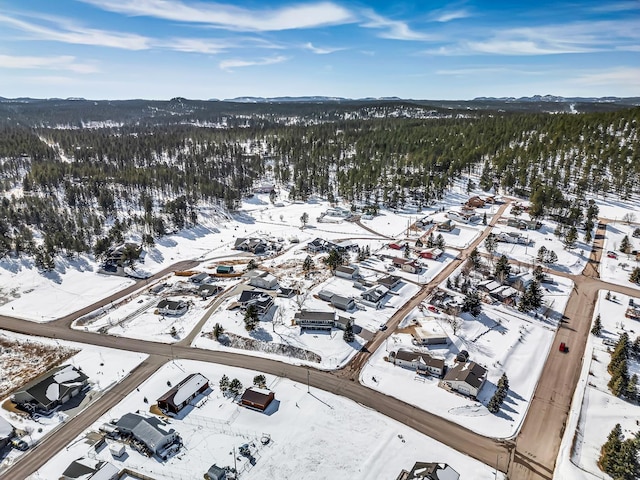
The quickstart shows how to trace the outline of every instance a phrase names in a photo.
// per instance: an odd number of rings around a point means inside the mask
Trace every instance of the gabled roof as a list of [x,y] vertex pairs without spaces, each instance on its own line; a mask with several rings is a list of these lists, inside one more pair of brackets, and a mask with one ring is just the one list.
[[160,428],[165,425],[156,418],[151,418],[143,417],[139,415],[131,413],[127,413],[115,424],[118,428],[131,433],[139,440],[144,443],[149,448],[155,452],[164,444],[166,437],[175,433],[173,429],[167,431]]
[[432,356],[422,353],[405,350],[398,350],[395,355],[397,359],[409,362],[413,362],[416,361],[425,365],[430,366],[435,368],[444,369],[445,363],[443,359],[431,357]]
[[336,294],[331,297],[331,303],[338,308],[340,308],[345,310],[355,301],[351,298],[350,298],[339,295]]
[[63,365],[48,372],[25,385],[21,390],[26,392],[43,406],[47,406],[62,399],[69,391],[88,380],[87,376],[72,365]]
[[179,310],[186,307],[186,303],[183,301],[176,301],[167,299],[163,299],[157,304],[157,308],[161,309],[178,310]]
[[165,402],[170,403],[176,406],[180,405],[187,399],[191,397],[201,389],[204,385],[208,384],[208,379],[199,373],[195,373],[188,376],[158,399],[158,402]]
[[110,463],[88,458],[79,458],[71,463],[65,470],[63,473],[63,478],[89,480],[110,480],[116,477],[119,473],[119,469]]
[[487,372],[485,368],[474,362],[469,362],[465,363],[460,363],[449,369],[445,375],[444,380],[465,382],[475,388],[480,388],[485,380]]
[[298,319],[302,321],[307,320],[318,320],[335,321],[335,312],[313,311],[302,310],[294,314],[294,318]]
[[274,393],[268,390],[255,387],[250,387],[246,389],[241,398],[241,401],[246,401],[251,403],[260,404],[264,404]]
[[356,269],[352,267],[348,266],[340,265],[342,266],[338,266],[335,271],[338,272],[340,272],[352,275],[352,274],[356,272]]
[[400,282],[401,278],[398,276],[389,275],[379,279],[377,281],[380,285],[384,285],[386,287],[390,289],[392,288]]

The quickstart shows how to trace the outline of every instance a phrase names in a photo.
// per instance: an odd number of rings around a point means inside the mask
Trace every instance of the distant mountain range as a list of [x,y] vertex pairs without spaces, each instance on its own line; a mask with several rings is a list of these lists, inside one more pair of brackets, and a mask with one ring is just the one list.
[[[222,100],[227,102],[250,103],[283,103],[287,102],[294,103],[306,103],[310,102],[315,103],[334,102],[357,101],[382,101],[386,100],[391,101],[395,101],[404,100],[399,97],[382,97],[378,98],[370,97],[356,99],[341,97],[317,96],[308,96],[292,97],[288,96],[280,97],[259,97],[248,96],[244,97],[238,97]],[[217,99],[209,99],[212,101],[217,101]]]
[[550,95],[535,95],[530,97],[521,97],[517,98],[513,97],[477,97],[472,100],[477,101],[490,101],[513,102],[542,102],[565,103],[569,102],[586,103],[614,103],[622,101],[638,101],[640,98],[636,97],[615,97],[611,96],[605,97],[566,97]]

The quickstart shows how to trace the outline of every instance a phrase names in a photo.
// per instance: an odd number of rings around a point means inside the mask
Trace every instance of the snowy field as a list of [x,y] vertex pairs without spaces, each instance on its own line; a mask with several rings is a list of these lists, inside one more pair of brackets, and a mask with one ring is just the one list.
[[[167,381],[174,385],[191,373],[201,373],[209,379],[211,388],[205,401],[197,396],[198,407],[186,407],[186,413],[179,416],[183,419],[169,419],[170,427],[176,430],[183,440],[184,446],[179,453],[163,462],[143,456],[127,446],[125,454],[119,458],[113,457],[106,446],[96,453],[83,434],[29,478],[33,480],[47,480],[58,477],[71,462],[81,457],[91,456],[111,463],[121,469],[126,468],[159,480],[169,480],[201,478],[211,465],[233,466],[235,448],[237,468],[243,479],[299,479],[303,471],[305,480],[344,479],[396,478],[402,469],[410,469],[416,461],[447,462],[464,478],[495,479],[493,469],[379,414],[343,398],[312,388],[308,394],[306,385],[267,376],[267,384],[275,393],[276,398],[265,414],[244,408],[219,392],[218,383],[222,375],[238,379],[246,386],[251,385],[255,372],[203,363],[183,361],[169,363],[94,424],[90,430],[96,432],[103,423],[120,418],[123,414],[137,411],[148,415],[149,406],[168,389]],[[248,443],[256,460],[253,466],[237,452],[240,445]],[[267,445],[262,445],[261,439],[267,436],[271,439]]]
[[[90,403],[98,399],[101,394],[112,387],[124,378],[148,356],[142,354],[74,343],[47,339],[30,337],[3,331],[0,331],[0,335],[7,339],[15,339],[21,341],[37,342],[57,347],[64,347],[81,350],[62,364],[71,364],[84,372],[89,378],[90,389],[83,396],[82,394],[50,415],[31,418],[25,414],[19,414],[0,408],[0,414],[25,436],[21,438],[30,445],[37,442],[67,420],[71,416],[76,414]],[[0,459],[0,477],[2,476],[1,469],[11,465],[22,452],[11,449],[4,458]],[[11,351],[4,349],[2,356],[11,355]],[[0,404],[4,404],[8,397],[0,399]],[[22,362],[29,363],[29,358],[21,358]],[[19,388],[21,385],[13,385],[12,388]]]
[[[601,279],[612,283],[629,287],[639,288],[638,285],[629,281],[629,276],[634,268],[640,266],[640,262],[637,261],[635,255],[622,253],[619,249],[623,238],[627,234],[631,246],[630,250],[640,250],[640,239],[632,236],[633,231],[639,226],[629,225],[619,221],[607,225],[602,255],[600,265],[600,275]],[[611,258],[608,252],[613,252],[616,258]]]
[[[518,312],[516,308],[500,305],[493,306],[484,304],[482,314],[476,319],[467,314],[461,314],[463,322],[455,335],[446,314],[433,315],[430,311],[415,309],[402,322],[398,333],[394,333],[385,344],[374,354],[361,373],[360,381],[365,385],[464,426],[483,435],[501,438],[509,438],[516,435],[524,419],[554,336],[558,321],[564,311],[573,283],[561,277],[553,277],[554,283],[544,285],[544,301],[547,308],[543,307],[538,318]],[[453,366],[456,354],[462,350],[468,350],[471,360],[484,366],[488,371],[487,380],[480,391],[477,401],[447,391],[439,387],[437,378],[418,376],[413,370],[394,365],[385,360],[389,353],[402,348],[424,352],[434,357],[444,359],[447,366]],[[450,340],[449,345],[435,345],[428,347],[417,347],[412,344],[411,327],[416,321],[420,324],[434,322],[446,333]],[[487,410],[486,405],[496,389],[497,381],[504,372],[508,375],[510,387],[509,394],[498,414],[494,415]],[[428,320],[432,315],[435,319]]]
[[[607,385],[611,377],[607,370],[610,359],[607,346],[604,341],[616,341],[621,333],[626,332],[629,336],[632,343],[640,333],[640,322],[624,317],[630,297],[619,294],[614,294],[617,300],[605,300],[606,291],[601,291],[593,316],[600,314],[603,328],[600,338],[590,334],[585,352],[582,373],[574,397],[570,414],[559,454],[554,478],[572,480],[609,478],[597,466],[601,448],[615,424],[620,423],[626,439],[639,432],[640,406],[616,397],[609,392]],[[640,375],[640,364],[636,361],[630,360],[628,364],[630,375]],[[639,302],[639,298],[634,298],[635,304]]]

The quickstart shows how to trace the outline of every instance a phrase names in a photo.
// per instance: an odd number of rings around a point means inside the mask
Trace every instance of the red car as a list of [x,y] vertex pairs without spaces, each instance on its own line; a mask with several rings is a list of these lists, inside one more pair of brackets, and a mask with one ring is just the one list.
[[559,351],[564,352],[562,353],[567,353],[569,350],[568,346],[563,342],[562,342],[559,347]]
[[617,259],[617,255],[616,253],[612,251],[608,251],[607,254],[607,256],[608,258]]
[[432,312],[438,314],[440,313],[438,309],[434,306],[432,305],[428,305],[427,309]]

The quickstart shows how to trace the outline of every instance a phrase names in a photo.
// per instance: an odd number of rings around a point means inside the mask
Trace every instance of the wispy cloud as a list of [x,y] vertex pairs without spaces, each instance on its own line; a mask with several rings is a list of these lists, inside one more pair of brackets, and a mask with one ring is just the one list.
[[368,19],[360,25],[366,28],[382,29],[383,31],[378,35],[382,38],[397,40],[414,41],[433,41],[437,39],[437,36],[415,31],[410,28],[406,23],[402,21],[392,20],[379,15],[370,10],[363,13]]
[[493,67],[473,67],[453,69],[445,69],[435,71],[437,75],[461,76],[488,75],[496,74],[501,75],[509,74],[528,75],[534,76],[545,75],[545,72],[540,70],[530,70],[518,68],[495,66]]
[[113,12],[134,16],[145,16],[183,22],[205,24],[224,29],[243,31],[274,31],[309,28],[349,23],[355,20],[353,15],[348,9],[331,2],[308,3],[275,9],[257,9],[253,10],[220,3],[188,3],[177,0],[80,0],[98,8]]
[[0,68],[23,69],[36,69],[65,70],[82,74],[94,73],[99,70],[93,65],[77,63],[75,57],[71,56],[37,57],[39,56],[20,56],[0,55]]
[[33,39],[55,41],[67,43],[117,48],[131,50],[142,50],[150,48],[150,39],[141,35],[88,28],[77,25],[67,20],[60,20],[59,24],[52,27],[39,24],[0,14],[0,24],[8,25],[26,33]]
[[219,63],[219,67],[223,70],[230,72],[237,68],[249,67],[254,66],[260,66],[281,63],[289,59],[285,56],[275,56],[255,60],[233,59],[224,60]]
[[640,68],[632,67],[620,67],[605,71],[601,71],[590,73],[586,73],[579,76],[574,79],[575,82],[585,85],[599,86],[604,85],[612,85],[610,86],[623,85],[626,87],[640,87]]
[[318,47],[314,46],[311,42],[309,42],[304,45],[304,48],[309,50],[314,53],[322,55],[329,54],[340,51],[345,50],[345,48],[326,48]]
[[640,11],[640,2],[636,1],[624,1],[620,2],[604,3],[603,4],[594,6],[589,9],[593,12],[600,13],[613,13],[627,11],[634,11],[632,10]]
[[560,25],[544,25],[533,27],[512,28],[495,31],[489,38],[463,39],[455,43],[443,46],[424,52],[433,55],[461,55],[486,54],[520,56],[570,54],[611,51],[615,50],[624,51],[635,51],[640,40],[640,29],[631,21],[626,20],[610,21],[579,22]]
[[459,10],[443,11],[439,11],[433,12],[432,19],[438,22],[448,22],[459,19],[466,18],[472,16],[471,12],[465,9],[457,9]]

